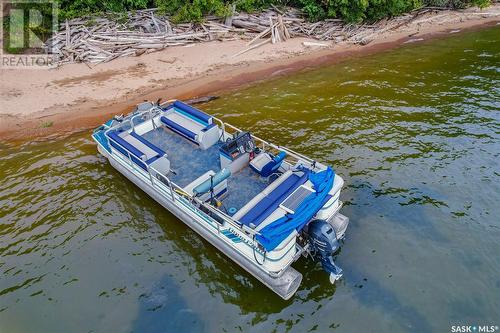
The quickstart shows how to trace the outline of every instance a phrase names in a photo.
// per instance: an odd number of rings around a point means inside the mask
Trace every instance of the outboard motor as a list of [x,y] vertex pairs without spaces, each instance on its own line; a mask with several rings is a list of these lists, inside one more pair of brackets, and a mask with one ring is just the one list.
[[323,220],[314,220],[308,224],[308,232],[310,243],[315,254],[315,257],[320,260],[323,268],[326,272],[330,273],[330,282],[333,284],[337,280],[341,278],[343,273],[341,268],[336,265],[333,260],[333,253],[340,247],[337,239],[336,232],[329,223]]

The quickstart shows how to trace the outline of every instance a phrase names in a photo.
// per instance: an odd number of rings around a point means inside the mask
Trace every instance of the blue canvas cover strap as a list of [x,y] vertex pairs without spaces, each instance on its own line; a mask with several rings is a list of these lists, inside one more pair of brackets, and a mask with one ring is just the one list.
[[332,187],[335,175],[334,171],[330,167],[317,173],[309,172],[309,180],[311,181],[316,192],[309,195],[300,205],[294,214],[288,214],[264,227],[256,238],[263,246],[268,251],[272,251],[294,230],[300,231],[310,220],[324,204],[329,195],[328,192]]

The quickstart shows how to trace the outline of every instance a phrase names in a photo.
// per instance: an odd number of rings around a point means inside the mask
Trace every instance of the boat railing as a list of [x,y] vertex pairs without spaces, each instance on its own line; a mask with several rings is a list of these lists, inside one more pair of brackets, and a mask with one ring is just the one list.
[[[174,191],[182,195],[188,199],[189,201],[193,201],[202,206],[206,208],[210,211],[215,214],[231,226],[237,229],[240,229],[252,235],[256,235],[260,233],[244,225],[233,219],[228,215],[215,208],[199,199],[187,193],[179,186],[172,181],[164,174],[153,167],[149,166],[144,163],[147,169],[148,175],[153,186],[155,186],[155,178],[151,172],[152,171],[166,181],[171,190],[171,196],[173,201],[177,200],[176,199]],[[127,154],[128,159],[129,163],[134,170],[139,170],[135,168],[135,164],[129,151],[121,144],[107,135],[106,136],[107,139],[112,141],[123,149]],[[125,121],[129,121],[132,122],[132,120],[135,116],[134,115],[131,119],[127,119],[119,124],[112,127],[108,129],[105,133],[124,125]],[[151,109],[140,113],[137,115],[141,115],[145,113],[150,112]]]
[[[117,122],[114,126],[109,127],[106,131],[106,132],[117,129],[121,127],[124,127],[127,123],[130,124],[130,128],[133,129],[136,125],[140,125],[134,123],[134,120],[144,115],[144,114],[148,114],[150,118],[146,120],[152,120],[164,111],[159,107],[160,106],[154,105],[154,106],[146,110],[142,111],[137,111],[131,114],[124,118],[121,122]],[[100,127],[93,130],[95,131],[100,129]],[[154,121],[153,122],[153,126],[155,126]]]
[[176,194],[186,198],[190,201],[196,203],[200,206],[202,206],[212,213],[216,215],[229,225],[237,229],[241,229],[253,235],[260,234],[254,230],[243,225],[226,214],[194,196],[184,191],[184,189],[179,186],[172,181],[165,175],[153,167],[147,167],[151,178],[152,185],[155,186],[154,178],[151,173],[151,171],[163,178],[167,183],[167,185],[171,188],[172,198],[175,202],[176,198]]
[[[161,190],[164,195],[170,195],[173,203],[177,205],[178,200],[177,196],[185,197],[190,203],[194,202],[203,207],[215,215],[234,229],[238,236],[253,244],[254,251],[260,251],[262,255],[265,255],[265,250],[259,248],[260,243],[254,238],[261,233],[235,220],[230,216],[199,199],[187,193],[179,186],[169,179],[166,175],[154,168],[144,163],[150,181],[152,186]],[[283,147],[278,146],[267,142],[257,137],[253,137],[257,140],[270,147],[280,150],[284,150],[289,154],[300,160],[304,160],[309,163],[313,164],[315,162],[310,159]],[[108,140],[112,141],[123,149],[127,154],[128,161],[132,169],[139,172],[145,172],[141,167],[137,168],[133,160],[130,152],[121,144],[107,135],[105,135]],[[274,273],[266,272],[275,277],[279,276],[299,257],[306,249],[299,247],[297,253],[291,261],[279,271]],[[133,129],[132,117],[150,112],[153,108],[139,113],[106,130],[105,134],[110,131],[125,125],[129,121]],[[242,131],[234,126],[223,122],[219,119],[214,117],[221,125],[224,132],[226,126],[238,131]],[[280,250],[289,245],[293,239],[289,242],[274,250]],[[217,228],[217,232],[220,233],[221,224],[216,221]],[[153,176],[152,170],[158,176]],[[159,175],[162,179],[158,179]],[[239,229],[243,232],[238,232]],[[201,209],[200,211],[205,214]]]
[[133,128],[137,125],[134,122],[135,119],[141,117],[145,114],[148,114],[149,118],[144,121],[150,120],[152,121],[153,127],[154,129],[156,126],[154,120],[155,117],[159,115],[163,111],[159,106],[155,105],[154,106],[144,111],[138,112],[134,115],[132,116],[130,120],[132,128]]
[[[273,148],[279,151],[285,151],[289,155],[296,159],[300,162],[305,162],[314,167],[318,162],[293,150],[289,148],[271,143],[263,139],[252,134],[253,140],[260,142],[261,146],[264,151],[266,150],[266,146]],[[242,130],[235,126],[225,122],[222,120],[214,116],[211,117],[220,124],[224,135],[226,134],[226,126],[238,132],[242,132]],[[172,99],[164,102],[159,105],[162,106],[170,104],[176,101],[178,99]],[[223,138],[224,141],[228,138],[224,136]]]
[[[242,230],[254,236],[259,234],[258,232],[242,224],[203,201],[187,193],[180,187],[153,167],[149,167],[149,169],[162,176],[167,183],[170,189],[170,193],[175,205],[176,197],[176,193],[192,202],[195,202],[199,205],[204,207],[219,217],[230,226],[233,227],[234,232],[236,232],[238,236],[255,245],[252,246],[254,251],[259,251],[265,257],[265,251],[260,250],[258,246],[259,243],[253,238],[249,237],[243,233],[238,232],[238,230]],[[277,272],[264,271],[271,276],[276,278],[281,276],[291,265],[294,262],[308,249],[309,245],[302,246],[295,244],[297,250],[292,259]],[[149,171],[151,182],[153,187],[160,185],[162,188],[165,184],[160,180],[159,184],[155,184],[154,178]],[[279,251],[288,246],[293,239],[275,250]],[[217,233],[220,234],[221,232],[220,228],[221,224],[216,221],[217,229]]]
[[[312,166],[316,165],[317,162],[308,157],[305,156],[289,148],[271,143],[259,137],[252,134],[252,136],[256,142],[260,143],[260,148],[265,151],[268,150],[265,148],[272,148],[278,151],[285,151],[288,155],[293,157],[299,162],[304,162]],[[217,117],[213,117],[220,125],[222,129],[224,135],[229,134],[226,131],[227,127],[237,132],[242,132],[242,130],[235,126],[225,122]],[[223,141],[227,139],[227,137],[223,137]]]

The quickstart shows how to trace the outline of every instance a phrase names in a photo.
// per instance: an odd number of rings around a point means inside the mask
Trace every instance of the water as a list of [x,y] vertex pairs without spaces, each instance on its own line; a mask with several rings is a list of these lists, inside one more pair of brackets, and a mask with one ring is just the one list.
[[499,27],[440,40],[407,46],[400,49],[270,81],[226,95],[202,107],[236,125],[332,165],[346,179],[343,213],[352,219],[346,242],[336,260],[345,272],[344,279],[333,287],[319,266],[302,259],[294,266],[305,275],[302,286],[290,301],[281,300],[158,205],[118,173],[99,155],[87,132],[59,141],[18,146],[4,145],[0,148],[0,332],[157,332],[212,331],[295,332],[335,330],[341,332],[386,331],[449,332],[452,325],[500,325],[500,187],[499,183],[500,123],[500,31]]

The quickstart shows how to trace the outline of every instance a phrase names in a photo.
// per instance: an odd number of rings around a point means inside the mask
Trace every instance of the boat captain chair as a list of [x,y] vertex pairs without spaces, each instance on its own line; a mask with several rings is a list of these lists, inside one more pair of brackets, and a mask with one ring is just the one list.
[[263,177],[268,177],[272,174],[278,170],[286,156],[286,152],[280,151],[275,157],[270,154],[265,152],[262,152],[255,157],[255,158],[250,161],[250,166],[252,170],[253,170]]

